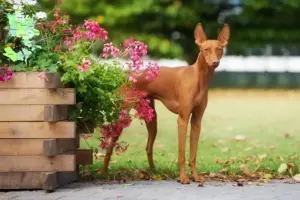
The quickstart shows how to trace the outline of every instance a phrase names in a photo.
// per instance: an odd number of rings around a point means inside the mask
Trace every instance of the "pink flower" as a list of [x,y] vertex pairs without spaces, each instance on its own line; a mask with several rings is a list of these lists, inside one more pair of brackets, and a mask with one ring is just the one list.
[[146,67],[145,74],[146,72],[146,78],[147,80],[151,80],[157,77],[158,77],[159,73],[159,67],[156,62],[154,63],[149,62],[147,66]]
[[4,82],[7,81],[11,79],[13,75],[13,71],[11,71],[7,68],[9,67],[2,67],[4,68],[0,68],[0,82]]
[[123,43],[123,47],[126,48],[127,48],[134,42],[134,38],[132,37],[129,39],[125,39]]
[[113,57],[117,57],[119,54],[119,49],[113,46],[112,43],[108,43],[104,44],[104,46],[102,55],[105,59],[109,57],[108,56],[111,54]]
[[88,30],[86,33],[85,37],[89,40],[93,41],[99,38],[104,41],[108,39],[108,33],[105,29],[101,28],[97,22],[85,20],[84,23],[85,28]]
[[81,65],[78,65],[77,68],[79,71],[86,72],[89,68],[91,64],[91,61],[87,59],[83,58],[82,61]]
[[72,43],[71,39],[67,37],[64,41],[64,42],[67,46],[69,51],[71,51],[73,49],[72,44]]

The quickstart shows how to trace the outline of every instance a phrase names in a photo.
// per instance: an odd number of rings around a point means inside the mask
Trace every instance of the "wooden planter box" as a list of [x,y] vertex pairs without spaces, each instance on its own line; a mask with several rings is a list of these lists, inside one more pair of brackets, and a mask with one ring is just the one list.
[[[68,115],[68,106],[76,103],[76,94],[74,88],[62,88],[59,74],[55,73],[45,73],[39,74],[31,71],[27,73],[15,73],[11,80],[4,83],[0,83],[0,190],[23,189],[42,189],[50,191],[61,186],[69,183],[78,180],[79,164],[92,164],[92,151],[79,149],[79,136],[76,132],[75,122],[67,121]],[[41,74],[43,78],[39,78]]]

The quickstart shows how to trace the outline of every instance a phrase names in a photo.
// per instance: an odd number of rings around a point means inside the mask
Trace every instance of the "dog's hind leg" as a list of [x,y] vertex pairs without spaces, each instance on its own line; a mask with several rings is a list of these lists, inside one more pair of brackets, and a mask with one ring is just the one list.
[[116,137],[113,137],[111,140],[111,142],[108,147],[106,151],[106,154],[104,160],[103,168],[102,173],[104,173],[104,174],[108,172],[108,168],[112,153],[113,153],[114,145],[118,140],[120,135]]
[[152,120],[153,121],[147,122],[145,121],[147,127],[148,133],[148,139],[146,149],[149,165],[150,168],[154,168],[153,153],[153,148],[154,142],[156,138],[157,132],[157,114],[155,110],[154,101],[154,99],[151,99],[150,101],[150,105],[154,111],[154,116]]

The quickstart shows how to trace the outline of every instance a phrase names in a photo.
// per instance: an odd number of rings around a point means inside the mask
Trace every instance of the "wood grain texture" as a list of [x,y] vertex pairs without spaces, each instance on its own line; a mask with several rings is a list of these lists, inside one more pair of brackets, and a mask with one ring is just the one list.
[[15,121],[26,121],[24,122],[33,121],[33,122],[40,121],[52,122],[66,120],[68,117],[68,106],[66,105],[0,105],[0,121],[4,121],[8,122]]
[[45,139],[43,142],[43,154],[46,156],[54,156],[62,154],[68,152],[73,151],[77,148],[76,145],[76,139]]
[[53,122],[65,120],[68,118],[68,106],[64,105],[45,105],[44,110],[44,121],[49,122]]
[[61,84],[60,76],[58,73],[44,72],[38,73],[40,72],[16,72],[12,77],[12,79],[8,81],[3,83],[1,82],[0,84],[0,88],[58,88],[63,87],[62,82]]
[[78,180],[77,172],[1,172],[0,175],[0,190],[9,190],[32,189],[37,189],[52,190],[62,186]]
[[73,151],[77,148],[76,145],[76,140],[74,139],[0,139],[0,155],[10,156],[43,156],[41,155],[50,156],[54,156]]
[[44,121],[44,106],[42,105],[0,105],[0,121]]
[[0,172],[30,172],[55,171],[68,172],[75,171],[76,169],[76,164],[75,155],[59,155],[54,157],[38,156],[0,156]]
[[18,138],[46,138],[44,139],[51,138],[75,138],[76,127],[75,122],[56,122],[52,123],[44,122],[0,122],[0,138],[9,138],[13,139]]
[[4,98],[0,98],[0,105],[25,105],[40,104],[38,105],[55,104],[53,105],[60,104],[70,105],[76,103],[76,99],[75,89],[73,88],[60,88],[56,89],[0,89],[0,96]]

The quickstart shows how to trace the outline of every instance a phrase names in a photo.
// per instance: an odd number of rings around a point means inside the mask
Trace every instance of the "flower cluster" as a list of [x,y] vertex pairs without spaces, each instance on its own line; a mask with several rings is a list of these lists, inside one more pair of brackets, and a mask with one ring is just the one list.
[[13,74],[13,71],[11,71],[7,68],[9,67],[2,67],[4,68],[0,68],[0,82],[4,82],[10,80]]
[[154,63],[149,62],[146,66],[145,75],[146,73],[146,79],[149,80],[153,79],[157,77],[158,77],[159,73],[159,67],[157,63],[156,62]]
[[[119,90],[125,84],[137,81],[137,76],[142,76],[148,81],[158,76],[159,68],[156,63],[144,63],[142,57],[148,54],[147,45],[132,38],[125,40],[122,47],[118,48],[109,41],[108,32],[96,22],[87,20],[81,25],[74,25],[70,23],[70,17],[66,14],[62,15],[58,7],[54,13],[54,19],[50,21],[47,18],[47,14],[43,12],[32,12],[29,16],[33,16],[34,28],[38,25],[38,30],[31,31],[36,34],[40,34],[42,39],[38,41],[33,39],[33,44],[37,44],[40,48],[32,51],[33,56],[28,58],[28,62],[23,63],[22,67],[29,71],[33,69],[27,64],[29,63],[33,65],[36,71],[59,71],[62,75],[61,81],[65,84],[71,84],[76,86],[77,92],[76,97],[80,104],[70,116],[70,120],[79,120],[85,123],[89,121],[93,124],[102,128],[102,134],[100,148],[107,148],[111,143],[113,138],[118,137],[123,129],[129,126],[134,118],[147,121],[151,121],[154,116],[154,112],[147,97],[139,91],[132,91],[132,96],[133,100],[129,107],[123,110],[122,101],[127,102],[132,98],[125,95],[123,100]],[[122,65],[118,60],[112,64],[97,62],[92,57],[91,52],[95,52],[95,46],[100,44],[103,45],[103,51],[100,55],[106,59],[110,56],[114,58],[125,58],[128,62],[129,74],[127,70],[122,70]],[[36,0],[8,0],[14,7],[15,11],[28,7],[36,4]],[[6,67],[0,69],[0,82],[9,80],[14,73]],[[125,151],[128,147],[125,142],[114,142],[115,151]],[[47,61],[46,68],[38,65],[46,60]],[[42,74],[37,74],[39,78],[48,81]],[[136,113],[132,115],[128,112],[132,109],[136,109]],[[61,3],[62,0],[56,0],[56,3]],[[22,16],[27,16],[25,11]],[[20,15],[16,18],[20,19]]]
[[82,61],[81,65],[77,66],[77,68],[79,71],[86,72],[89,68],[91,64],[91,61],[85,58],[83,58]]
[[[124,41],[123,46],[123,52],[120,52],[120,50],[112,45],[112,43],[105,43],[102,55],[104,58],[108,58],[109,54],[115,57],[122,55],[129,57],[129,61],[127,64],[130,71],[128,78],[130,82],[137,82],[137,76],[144,75],[145,79],[149,80],[153,79],[157,77],[159,73],[159,66],[155,63],[150,62],[145,65],[142,56],[147,55],[147,45],[139,41],[136,41],[132,38],[131,38]],[[119,121],[103,126],[100,148],[107,148],[111,143],[112,138],[117,137],[121,134],[122,130],[130,125],[132,118],[126,110],[122,110],[121,114],[119,116]],[[147,121],[148,122],[152,120],[154,116],[154,110],[150,105],[150,101],[142,92],[138,91],[130,91],[131,93],[130,97],[125,97],[124,101],[129,100],[125,98],[133,98],[135,103],[134,103],[133,107],[136,111],[135,115],[132,117]],[[123,147],[118,143],[114,143],[115,151],[124,151],[129,147],[127,146]]]
[[[132,121],[132,117],[126,110],[122,110],[120,115],[119,116],[119,121],[109,124],[103,126],[102,132],[102,136],[100,139],[101,143],[100,144],[100,148],[106,149],[112,142],[112,138],[116,137],[118,138],[124,128],[129,127]],[[153,109],[150,105],[150,101],[145,95],[145,94],[139,91],[130,91],[130,98],[134,99],[135,101],[133,108],[137,111],[133,117],[137,118],[141,120],[145,120],[146,122],[150,122],[153,118],[155,114]],[[123,152],[128,149],[128,144],[123,147],[120,143],[116,142],[112,145],[114,145],[116,151],[119,152]],[[125,141],[121,143],[125,144]]]
[[85,20],[84,23],[84,25],[87,30],[86,34],[85,32],[85,37],[91,41],[93,41],[99,38],[104,41],[108,39],[108,33],[105,29],[101,28],[97,22]]
[[13,5],[22,5],[20,4],[27,5],[31,5],[32,6],[37,4],[37,1],[35,0],[7,0],[7,2]]
[[[115,123],[107,124],[102,126],[102,134],[100,148],[104,148],[102,149],[108,148],[112,141],[110,140],[115,137],[119,137],[119,136],[124,128],[129,127],[129,124],[130,126],[132,120],[130,116],[128,115],[127,117]],[[119,146],[117,142],[113,144],[115,147]]]
[[154,111],[152,107],[150,105],[150,100],[144,97],[143,99],[142,96],[136,104],[135,103],[135,108],[136,112],[135,117],[146,121],[149,122],[153,119],[154,115]]
[[104,44],[103,54],[101,55],[105,58],[109,58],[107,57],[111,54],[113,57],[117,57],[119,54],[119,49],[113,46],[112,43],[108,43]]

